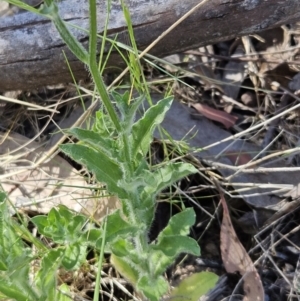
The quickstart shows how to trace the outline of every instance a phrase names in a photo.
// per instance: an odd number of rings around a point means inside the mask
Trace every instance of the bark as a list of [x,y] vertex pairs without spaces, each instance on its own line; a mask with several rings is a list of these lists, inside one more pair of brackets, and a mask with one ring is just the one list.
[[[87,74],[85,68],[66,48],[55,28],[48,19],[29,13],[23,13],[13,16],[0,19],[0,91],[21,89],[26,90],[42,86],[68,82],[72,79],[62,51],[65,51],[73,73],[76,79],[85,78]],[[151,53],[158,56],[163,56],[200,46],[205,45],[256,32],[287,23],[292,23],[300,19],[300,0],[208,0],[187,19],[183,22],[170,33],[153,49]],[[124,0],[130,11],[134,28],[136,41],[139,49],[143,49],[168,28],[185,13],[198,4],[200,0]],[[64,0],[59,5],[61,15],[67,22],[88,30],[88,4],[86,0]],[[125,22],[119,0],[113,0],[108,28],[111,39],[117,36],[117,40],[128,44],[129,39],[125,27]],[[103,32],[106,10],[106,0],[99,0],[97,7],[99,19],[99,33]],[[117,52],[113,50],[109,62],[110,66],[120,66],[121,60]],[[87,32],[71,29],[77,38],[86,45],[88,38]]]

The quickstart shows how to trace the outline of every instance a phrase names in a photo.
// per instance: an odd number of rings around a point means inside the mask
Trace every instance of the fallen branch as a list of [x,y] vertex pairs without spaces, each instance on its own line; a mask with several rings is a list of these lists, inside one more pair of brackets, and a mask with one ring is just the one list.
[[[25,90],[48,85],[68,82],[72,80],[63,54],[64,50],[76,79],[86,78],[87,74],[85,68],[66,48],[59,35],[50,21],[30,13],[23,13],[15,16],[0,18],[0,91],[21,89]],[[220,0],[210,0],[205,3],[183,22],[172,31],[157,45],[152,49],[151,53],[158,56],[163,56],[200,46],[205,45],[256,32],[287,23],[292,23],[300,18],[300,2],[296,0],[241,0],[228,1]],[[178,0],[156,0],[148,1],[129,0],[125,1],[130,11],[137,44],[139,49],[144,49],[183,15],[199,3],[199,0],[182,1]],[[83,0],[65,0],[59,4],[61,15],[67,21],[84,29],[88,29],[88,4]],[[124,43],[128,42],[128,35],[125,29],[125,22],[119,1],[113,1],[108,29],[109,36],[113,38],[117,36],[117,40]],[[99,17],[99,33],[103,32],[106,13],[106,1],[99,1],[97,8]],[[120,66],[122,62],[117,52],[112,51],[108,65],[116,67]],[[72,28],[73,33],[85,45],[88,40],[88,32]]]

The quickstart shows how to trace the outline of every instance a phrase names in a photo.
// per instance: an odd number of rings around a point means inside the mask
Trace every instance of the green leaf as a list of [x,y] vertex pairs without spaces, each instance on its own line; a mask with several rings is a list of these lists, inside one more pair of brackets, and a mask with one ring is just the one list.
[[11,283],[2,279],[1,278],[0,285],[0,292],[6,296],[15,300],[22,301],[29,301],[27,300],[37,301],[37,298],[31,299],[32,298],[18,287],[18,286]]
[[65,21],[61,19],[58,13],[58,8],[55,2],[51,0],[51,7],[50,9],[46,7],[45,7],[44,11],[40,11],[46,16],[51,19],[60,35],[63,40],[74,55],[82,62],[86,64],[88,63],[89,59],[89,54],[85,48],[83,46],[75,37],[69,30],[66,25]]
[[[119,209],[107,216],[107,225],[106,236],[105,240],[107,244],[111,243],[115,240],[124,237],[131,238],[138,231],[137,227],[132,226],[128,223],[121,217],[121,213]],[[90,244],[99,249],[101,249],[102,239],[102,229],[88,229],[85,233],[83,238],[85,242]]]
[[196,220],[196,216],[194,211],[193,208],[187,208],[182,211],[178,213],[171,217],[169,221],[167,226],[162,230],[158,237],[158,242],[164,237],[168,236],[179,235],[188,235],[190,232],[190,227],[194,224]]
[[40,13],[46,17],[53,19],[53,15],[57,14],[58,13],[58,9],[57,6],[53,0],[50,5],[45,4],[41,4],[40,8],[38,9],[39,13]]
[[39,233],[47,237],[48,237],[48,233],[46,231],[45,233],[45,228],[48,227],[48,221],[47,216],[42,215],[39,215],[32,217],[31,220],[35,225],[37,228]]
[[6,198],[6,194],[4,192],[0,191],[0,205],[1,205],[5,202]]
[[144,114],[144,116],[140,119],[133,125],[132,132],[132,157],[135,159],[138,153],[140,152],[144,155],[146,155],[150,144],[152,140],[153,133],[156,125],[160,124],[163,120],[166,113],[172,104],[173,98],[169,97],[160,101],[155,105],[151,106]]
[[119,273],[131,283],[131,284],[136,285],[137,282],[139,277],[138,272],[129,265],[124,259],[117,256],[113,254],[111,254],[110,260],[113,265]]
[[55,242],[59,243],[63,243],[68,240],[67,239],[67,234],[66,236],[67,228],[67,221],[59,215],[58,208],[53,207],[50,211],[47,216],[38,216],[34,217],[31,219],[33,223],[37,225],[39,232],[47,237],[48,237],[52,238]]
[[137,230],[138,230],[136,226],[132,226],[121,217],[121,210],[117,210],[112,213],[112,214],[108,215],[107,220],[106,241],[106,242],[110,242],[117,238],[119,236],[127,236],[129,235],[130,237],[134,236]]
[[70,236],[73,236],[74,238],[78,238],[77,234],[82,232],[82,230],[87,221],[87,220],[86,216],[81,215],[77,214],[74,216],[73,214],[72,218],[67,226],[67,229],[70,234]]
[[56,300],[56,285],[57,279],[56,274],[61,264],[63,257],[64,251],[61,247],[57,249],[53,249],[48,252],[43,258],[41,262],[41,267],[36,276],[35,281],[37,286],[42,293],[42,298],[46,298],[44,300]]
[[24,2],[19,0],[7,0],[7,2],[15,6],[21,7],[20,8],[31,12],[36,14],[41,15],[40,11],[31,6]]
[[193,239],[184,235],[189,235],[190,228],[195,222],[195,214],[193,208],[188,208],[177,214],[172,216],[167,226],[162,230],[158,236],[156,245],[150,245],[153,251],[151,257],[151,263],[152,261],[155,268],[155,275],[160,275],[175,259],[178,256],[182,253],[187,253],[192,254],[198,256],[200,255],[200,249],[198,243]]
[[188,163],[184,163],[180,162],[181,163],[174,163],[162,166],[160,168],[153,172],[154,178],[155,176],[155,181],[157,184],[156,189],[157,193],[170,186],[174,183],[187,176],[193,173],[197,173],[198,171],[194,166]]
[[153,246],[153,249],[157,250],[161,250],[165,255],[172,258],[172,260],[176,257],[181,253],[188,253],[196,256],[200,256],[200,248],[197,242],[193,239],[189,237],[175,235],[173,236],[169,236],[163,237],[160,241],[160,242]]
[[134,257],[137,257],[133,255],[136,254],[136,250],[135,250],[133,245],[129,240],[127,236],[127,239],[118,238],[117,240],[112,243],[111,244],[110,248],[112,253],[119,257],[127,257],[125,256],[132,257],[129,259],[136,261]]
[[150,261],[153,266],[153,274],[157,276],[162,274],[174,261],[181,253],[187,253],[192,254],[196,256],[200,256],[200,249],[196,241],[190,237],[180,236],[170,236],[163,238],[159,244],[152,246],[152,253],[150,257]]
[[59,291],[57,297],[57,301],[71,301],[74,299],[70,296],[71,294],[71,293],[68,285],[64,284],[63,284],[59,287]]
[[120,94],[114,91],[113,90],[112,94],[119,110],[121,114],[121,118],[123,126],[125,132],[131,133],[132,125],[133,125],[136,114],[137,111],[141,104],[144,100],[145,99],[143,95],[141,95],[137,98],[133,99],[130,99],[131,94],[127,90],[124,94]]
[[108,188],[109,192],[120,195],[121,196],[126,195],[126,192],[117,185],[118,181],[122,179],[123,173],[119,162],[115,161],[115,159],[109,157],[105,154],[94,150],[84,145],[72,144],[61,145],[61,149],[69,156],[76,161],[86,166],[88,170],[94,173],[96,177],[99,182],[106,183]]
[[122,94],[115,91],[112,91],[111,93],[116,104],[120,114],[120,118],[123,124],[125,124],[125,119],[129,117],[131,117],[131,113],[130,110],[132,106],[131,107],[130,100],[130,95],[129,91],[126,91]]
[[[102,236],[102,230],[100,229],[89,229],[85,231],[82,237],[83,241],[95,247],[98,240],[101,240]],[[101,243],[100,244],[101,246]]]
[[119,134],[116,130],[114,125],[112,121],[108,115],[106,114],[104,110],[100,110],[96,112],[96,115],[94,123],[92,127],[92,130],[97,133],[103,136],[103,138],[107,138],[109,139]]
[[168,290],[169,287],[167,281],[161,276],[154,278],[149,279],[149,276],[146,276],[146,275],[141,277],[137,284],[137,289],[143,292],[144,295],[152,301],[155,301],[160,300],[161,296],[165,294]]
[[80,238],[83,233],[82,230],[87,220],[87,217],[73,212],[65,206],[60,205],[57,207],[52,208],[47,216],[34,216],[31,220],[37,227],[39,232],[44,235],[53,239],[57,243],[70,243],[77,242]]
[[68,270],[79,268],[85,260],[86,258],[86,249],[87,247],[82,242],[78,242],[70,245],[67,245],[64,254],[62,262],[62,265]]
[[213,273],[209,272],[203,272],[199,273],[196,273],[186,278],[180,282],[179,286],[173,289],[170,295],[170,300],[182,300],[197,301],[211,289],[214,287],[218,280],[218,276]]
[[[1,259],[0,257],[0,271],[6,271],[8,268],[6,263],[2,260]],[[1,253],[1,249],[0,247],[0,251]]]
[[115,141],[109,137],[105,137],[102,133],[99,133],[89,130],[77,128],[73,128],[68,131],[68,133],[69,133],[78,139],[82,143],[84,143],[90,145],[99,151],[99,152],[104,153],[109,157],[113,158],[117,157],[118,153],[120,153],[116,150]]

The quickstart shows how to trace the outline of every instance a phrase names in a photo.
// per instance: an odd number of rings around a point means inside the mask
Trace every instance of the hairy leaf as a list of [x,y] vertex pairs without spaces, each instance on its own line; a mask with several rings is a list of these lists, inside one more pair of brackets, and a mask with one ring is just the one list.
[[41,300],[55,300],[56,292],[57,294],[56,287],[56,281],[57,279],[56,274],[61,264],[63,257],[64,252],[62,248],[53,249],[48,252],[43,258],[41,262],[41,267],[36,276],[35,281],[36,285],[42,293]]
[[106,183],[109,191],[120,196],[126,195],[123,189],[120,188],[117,183],[121,180],[123,176],[123,172],[120,166],[120,163],[114,159],[109,157],[104,153],[99,152],[92,149],[88,147],[83,145],[73,144],[68,144],[66,145],[62,145],[61,148],[63,151],[73,159],[87,167],[89,171],[93,172],[99,182]]
[[129,265],[124,259],[112,254],[110,258],[110,260],[113,265],[122,276],[128,280],[131,284],[136,285],[137,282],[139,277],[138,272]]
[[160,297],[166,293],[168,289],[168,285],[165,279],[161,276],[153,278],[149,278],[151,277],[145,275],[140,278],[137,284],[137,288],[142,291],[147,298],[152,301],[156,301],[160,299]]
[[192,208],[188,208],[171,217],[167,225],[158,236],[158,242],[164,237],[168,236],[179,235],[188,235],[190,232],[190,227],[194,224],[196,220],[196,216],[194,211]]
[[170,186],[179,180],[193,173],[197,173],[197,169],[192,165],[188,163],[184,163],[181,162],[165,165],[153,172],[153,176],[155,177],[155,181],[156,185],[155,189],[157,193]]
[[3,279],[1,279],[0,284],[0,292],[6,296],[13,299],[13,300],[24,301],[33,300],[37,300],[37,298],[34,299],[30,299],[29,295],[25,292],[21,290],[20,289],[18,285],[13,284],[8,281],[6,281]]
[[85,143],[85,145],[89,145],[91,146],[102,153],[106,154],[108,157],[115,158],[118,153],[119,152],[115,149],[116,147],[113,139],[106,137],[101,133],[99,133],[89,130],[77,128],[73,128],[68,131],[68,132],[79,140],[80,140],[80,143]]
[[170,299],[177,299],[182,298],[182,296],[191,301],[197,301],[211,289],[214,287],[218,280],[218,276],[216,274],[209,272],[203,272],[199,273],[196,273],[182,280],[178,286],[171,291]]
[[169,97],[160,101],[155,105],[151,106],[144,114],[144,116],[140,119],[133,125],[132,132],[132,155],[135,159],[137,155],[140,151],[144,156],[145,155],[153,138],[153,134],[155,127],[162,122],[166,113],[172,104],[173,98]]

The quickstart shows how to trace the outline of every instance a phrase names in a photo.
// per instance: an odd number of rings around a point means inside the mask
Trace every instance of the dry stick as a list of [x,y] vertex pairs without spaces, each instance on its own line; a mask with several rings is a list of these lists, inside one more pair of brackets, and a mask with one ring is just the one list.
[[40,106],[35,104],[24,101],[23,101],[17,99],[13,99],[8,97],[2,96],[0,94],[0,100],[4,100],[2,101],[18,104],[23,105],[23,106],[31,108],[31,110],[40,110],[47,111],[53,113],[58,113],[60,112],[54,109],[51,109],[47,107]]
[[209,167],[202,167],[198,168],[199,171],[213,170],[217,170],[222,169],[236,171],[241,172],[245,174],[260,173],[281,172],[295,172],[300,171],[300,167],[273,167],[269,168],[263,167],[258,167],[250,169],[251,168],[243,169],[241,171],[240,166],[235,166],[224,164],[222,163],[209,160],[205,160],[205,164],[206,163],[213,166]]
[[[282,53],[291,52],[300,48],[300,45],[296,45],[298,46],[292,46],[287,49],[278,50],[272,51],[261,51],[257,53],[250,53],[246,55],[238,55],[233,58],[228,56],[224,56],[212,54],[204,54],[207,56],[209,56],[227,60],[234,60],[245,59],[246,61],[251,57],[258,55],[256,54],[263,55],[278,54]],[[196,50],[189,50],[185,52],[188,54],[203,55],[204,55],[203,53],[195,51]],[[272,61],[266,60],[269,62],[273,62],[277,63],[279,62],[278,60]],[[294,61],[289,62],[287,63],[300,62],[296,60]]]
[[[261,158],[263,154],[269,146],[270,145],[265,146],[265,142],[271,144],[268,139],[272,138],[272,134],[274,133],[275,127],[278,123],[279,122],[279,118],[277,118],[272,120],[272,122],[270,122],[270,126],[271,130],[267,132],[266,136],[268,140],[264,139],[263,144],[264,148],[260,153],[260,154],[251,160],[251,161],[244,165],[240,166],[238,171],[225,179],[229,180],[242,171],[247,168],[251,166],[255,165],[262,160],[266,160],[266,158],[270,158],[270,156],[266,156],[260,160],[255,161],[256,157]],[[299,101],[300,101],[300,100],[297,96],[286,89],[276,82],[272,82],[272,85],[277,86],[275,87],[279,88],[285,92],[281,98],[281,106],[277,112],[276,113],[274,117],[280,116],[283,115],[278,113],[287,113],[288,111],[289,110],[283,111],[284,109],[287,105],[290,98],[292,97]],[[273,157],[274,153],[271,157]],[[270,118],[269,121],[271,120]],[[292,150],[287,150],[290,151]]]
[[[275,131],[278,125],[280,120],[278,119],[274,120],[270,123],[270,124],[266,134],[262,143],[262,147],[264,148],[268,146],[273,138]],[[281,98],[280,101],[280,106],[278,110],[276,111],[275,116],[279,113],[283,111],[288,105],[289,101],[290,103],[291,95],[287,93],[284,93]]]
[[[247,61],[258,62],[263,62],[274,63],[280,64],[285,62],[289,64],[299,64],[300,62],[299,60],[295,60],[286,62],[286,61],[282,59],[280,60],[268,60],[261,57],[255,58],[251,58],[251,56],[254,56],[258,54],[260,55],[274,53],[272,52],[259,52],[252,54],[250,53],[246,55],[238,55],[234,57],[228,56],[205,53],[199,51],[193,50],[189,50],[184,52],[184,53],[199,56],[207,56],[216,59],[211,62],[213,62],[222,60],[231,61],[239,61],[243,62],[244,61],[249,62]],[[280,53],[285,52],[293,52],[288,49],[283,51],[279,51]],[[297,48],[300,48],[300,46],[297,46]],[[292,49],[293,51],[296,49]],[[275,51],[274,54],[276,53]]]
[[[243,131],[234,135],[228,137],[224,139],[211,144],[205,147],[200,148],[203,150],[206,150],[211,148],[224,142],[230,141],[231,139],[238,138],[252,131],[272,122],[273,120],[277,119],[294,110],[300,107],[300,103],[296,105],[275,116],[274,116],[267,120]],[[300,101],[300,98],[294,96],[294,98]],[[251,164],[252,165],[255,163]]]

